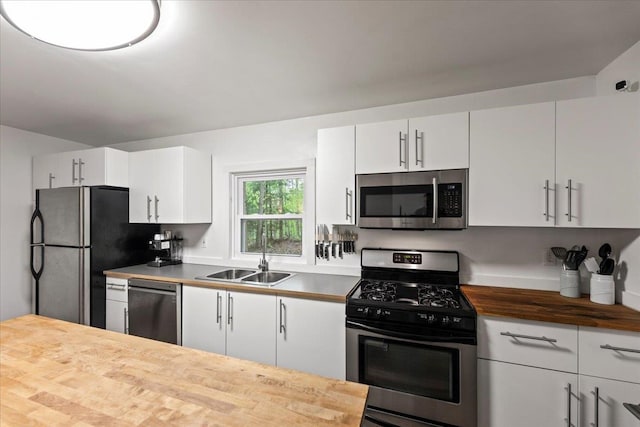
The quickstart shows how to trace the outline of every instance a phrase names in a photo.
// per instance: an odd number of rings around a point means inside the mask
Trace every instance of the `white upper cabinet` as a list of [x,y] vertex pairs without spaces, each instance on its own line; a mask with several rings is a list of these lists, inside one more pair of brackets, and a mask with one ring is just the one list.
[[347,126],[329,129],[320,129],[318,133],[316,175],[316,222],[323,224],[355,224],[354,214],[355,202],[355,126]]
[[409,170],[437,170],[469,168],[469,111],[460,113],[446,114],[410,119],[409,126],[408,166]]
[[554,226],[555,144],[555,103],[541,103],[511,107],[476,111],[470,112],[470,159],[469,182],[469,225],[494,226]]
[[356,174],[363,174],[408,171],[408,141],[407,137],[408,127],[407,120],[397,120],[384,122],[356,125]]
[[565,227],[597,227],[640,228],[640,192],[638,188],[640,181],[640,94],[619,94],[614,96],[587,98],[557,102],[557,139],[556,144],[558,224]]
[[128,152],[102,147],[93,149],[42,155],[33,158],[33,183],[34,189],[76,186],[85,186],[106,185],[122,187],[129,187],[128,172]]
[[209,154],[200,152],[187,147],[180,146],[168,148],[129,153],[129,179],[130,183],[129,202],[130,206],[129,219],[131,223],[163,223],[167,224],[190,223],[211,223],[211,158]]
[[356,125],[356,173],[360,174],[469,168],[469,112],[462,112],[424,117],[407,120],[398,120],[360,125]]

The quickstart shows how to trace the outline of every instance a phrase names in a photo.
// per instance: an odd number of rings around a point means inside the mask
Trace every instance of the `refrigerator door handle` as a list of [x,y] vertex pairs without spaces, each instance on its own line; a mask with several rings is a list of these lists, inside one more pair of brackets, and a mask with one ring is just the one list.
[[[31,272],[36,281],[40,279],[43,271],[44,261],[44,242],[34,242],[35,238],[35,231],[34,229],[36,220],[39,220],[40,224],[40,234],[42,241],[44,238],[44,223],[42,215],[39,209],[36,208],[31,218],[30,237],[31,244],[30,257],[30,266]],[[41,252],[41,263],[39,271],[35,269],[34,260],[34,252],[36,247],[39,247]]]

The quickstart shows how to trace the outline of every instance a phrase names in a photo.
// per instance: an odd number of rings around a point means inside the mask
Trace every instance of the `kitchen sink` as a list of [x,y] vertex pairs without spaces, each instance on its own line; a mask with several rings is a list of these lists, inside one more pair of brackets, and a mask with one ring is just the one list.
[[207,275],[204,279],[213,279],[232,280],[239,279],[243,277],[247,276],[256,272],[255,270],[237,269],[228,269],[219,272]]
[[283,280],[291,276],[291,273],[267,271],[268,272],[260,272],[247,277],[242,278],[241,282],[260,285],[273,286]]
[[197,280],[224,281],[240,284],[266,286],[271,287],[290,277],[295,274],[291,273],[270,271],[262,272],[256,272],[256,270],[240,269],[228,269],[200,277],[196,277]]

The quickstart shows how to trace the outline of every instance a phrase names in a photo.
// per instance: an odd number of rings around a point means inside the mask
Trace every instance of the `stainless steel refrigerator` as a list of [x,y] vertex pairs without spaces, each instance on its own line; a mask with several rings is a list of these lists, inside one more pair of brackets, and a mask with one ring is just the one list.
[[105,328],[106,292],[106,277],[102,274],[104,270],[147,262],[154,257],[148,243],[159,230],[159,224],[128,224],[129,205],[128,188],[97,186],[93,187],[69,187],[36,190],[36,206],[31,219],[31,271],[35,281],[35,314]]

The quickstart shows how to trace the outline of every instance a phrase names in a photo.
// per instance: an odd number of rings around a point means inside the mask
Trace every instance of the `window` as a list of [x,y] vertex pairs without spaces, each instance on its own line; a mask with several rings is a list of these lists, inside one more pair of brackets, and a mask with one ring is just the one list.
[[277,171],[236,175],[236,194],[237,206],[235,234],[238,249],[241,254],[260,254],[263,249],[263,235],[266,239],[266,252],[273,255],[290,256],[299,257],[303,255],[305,174],[304,170]]

